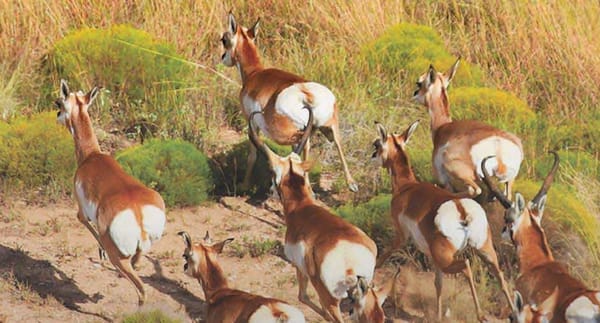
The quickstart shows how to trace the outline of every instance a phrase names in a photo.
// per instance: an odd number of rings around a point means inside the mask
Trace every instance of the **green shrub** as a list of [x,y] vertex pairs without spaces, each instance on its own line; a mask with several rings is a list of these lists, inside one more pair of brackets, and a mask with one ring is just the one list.
[[[408,23],[400,23],[389,28],[379,37],[363,46],[362,53],[371,69],[383,72],[387,75],[394,76],[400,75],[400,79],[404,79],[406,83],[412,86],[419,76],[427,71],[427,67],[431,64],[441,72],[447,71],[455,61],[456,57],[448,52],[438,33],[430,27]],[[482,85],[483,74],[481,70],[462,60],[453,83],[458,86],[473,86]]]
[[177,206],[196,205],[208,198],[208,194],[213,188],[213,178],[207,157],[190,143],[178,140],[152,140],[145,144],[127,149],[117,155],[117,160],[126,171],[160,193],[168,206]]
[[[593,214],[590,214],[576,196],[570,187],[559,183],[554,183],[548,193],[545,216],[544,221],[552,221],[559,224],[564,228],[575,233],[582,238],[596,259],[600,259],[600,225]],[[522,193],[526,200],[529,201],[535,196],[541,186],[541,182],[535,182],[528,180],[516,181],[514,191]]]
[[529,134],[535,133],[537,119],[535,114],[528,106],[526,102],[507,92],[490,88],[474,87],[461,87],[452,89],[449,95],[450,108],[452,116],[456,119],[466,119],[477,120],[488,123],[505,130],[513,132],[522,136]]
[[[247,167],[247,158],[251,143],[247,139],[236,144],[230,149],[214,156],[212,165],[216,180],[215,195],[233,195],[246,193],[255,198],[264,198],[269,194],[272,182],[272,174],[266,158],[262,153],[258,152],[258,156],[252,172],[251,184],[245,192],[238,186],[243,182]],[[291,147],[279,145],[268,139],[262,138],[269,148],[282,157],[291,154]],[[321,170],[320,164],[316,161],[309,172],[309,177],[312,183],[318,182]]]
[[124,323],[179,323],[183,321],[171,318],[161,311],[159,310],[152,310],[154,311],[141,312],[139,311],[133,314],[124,317],[122,321]]
[[381,194],[374,197],[369,201],[355,205],[351,204],[342,205],[335,211],[343,218],[362,229],[368,235],[380,245],[388,245],[394,234],[394,230],[390,215],[391,194]]
[[[573,169],[582,175],[596,178],[600,178],[600,162],[587,152],[581,151],[558,151],[560,159],[560,164],[562,168],[569,167]],[[539,154],[535,160],[535,174],[536,178],[541,179],[545,178],[551,168],[554,161],[553,156],[546,154]]]
[[180,90],[188,78],[189,69],[177,54],[173,46],[165,42],[157,40],[147,32],[125,25],[115,25],[107,29],[85,28],[74,31],[55,43],[49,54],[42,71],[46,78],[41,89],[42,94],[40,106],[48,106],[57,96],[57,91],[60,77],[66,79],[69,83],[71,90],[88,90],[95,85],[104,87],[107,100],[97,103],[108,109],[114,119],[130,131],[149,131],[154,132],[166,125],[178,116],[178,108],[182,103],[184,94]]
[[68,131],[57,123],[55,112],[34,114],[30,117],[19,117],[8,123],[0,122],[0,180],[11,186],[32,189],[36,189],[40,187],[44,189],[55,189],[63,193],[70,191],[76,166],[73,140]]

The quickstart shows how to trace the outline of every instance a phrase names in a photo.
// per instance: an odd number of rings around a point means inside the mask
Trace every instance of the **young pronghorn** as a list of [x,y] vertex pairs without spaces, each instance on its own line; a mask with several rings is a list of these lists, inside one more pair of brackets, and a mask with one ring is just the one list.
[[463,120],[453,121],[450,115],[450,110],[447,89],[456,72],[460,59],[444,74],[436,72],[432,65],[427,72],[419,77],[413,99],[427,107],[431,118],[431,134],[434,148],[432,158],[433,169],[435,178],[447,189],[457,192],[468,192],[472,198],[481,194],[481,189],[478,183],[482,175],[481,168],[481,162],[486,156],[494,155],[493,159],[488,163],[488,173],[492,173],[502,182],[506,183],[505,192],[510,196],[511,189],[520,167],[524,155],[520,139],[513,134],[503,131],[481,122],[472,120]]
[[492,239],[485,212],[479,204],[468,198],[462,198],[448,191],[428,183],[421,183],[416,180],[405,149],[419,122],[414,122],[401,134],[388,135],[384,127],[377,123],[379,138],[373,142],[375,149],[372,157],[391,173],[393,197],[391,207],[391,213],[396,232],[396,237],[391,248],[379,259],[377,265],[381,265],[393,251],[397,249],[410,234],[419,250],[428,256],[434,263],[436,269],[435,282],[437,297],[437,314],[440,321],[442,316],[442,304],[441,300],[443,273],[452,274],[462,272],[468,280],[478,317],[484,320],[476,293],[469,261],[455,258],[456,254],[467,246],[475,248],[483,261],[488,264],[493,274],[500,282],[502,290],[511,306],[512,302],[492,244]]
[[562,263],[555,261],[548,243],[541,222],[546,201],[546,195],[559,165],[559,158],[557,153],[553,152],[555,158],[554,165],[544,181],[540,190],[527,206],[521,193],[516,193],[515,200],[512,204],[494,185],[485,171],[484,181],[491,191],[502,203],[507,209],[505,213],[505,226],[503,230],[503,237],[512,241],[516,248],[520,275],[516,282],[516,287],[523,297],[524,303],[529,304],[544,304],[538,314],[543,314],[552,322],[600,322],[600,292],[588,289],[583,283],[570,275],[566,267]]
[[222,269],[217,260],[217,254],[221,253],[225,245],[234,239],[232,237],[217,243],[212,243],[208,231],[202,243],[193,244],[189,235],[185,232],[177,233],[183,237],[186,246],[183,256],[185,260],[184,269],[185,274],[198,280],[203,289],[207,305],[206,322],[211,323],[245,322],[254,323],[282,323],[286,322],[293,323],[300,323],[305,322],[304,315],[297,308],[277,299],[267,298],[230,288]]
[[[326,319],[336,322],[343,322],[341,311],[339,306],[341,300],[349,296],[349,291],[357,286],[361,280],[368,285],[372,281],[377,251],[375,243],[361,230],[317,204],[313,197],[309,182],[305,178],[308,162],[302,162],[299,156],[293,152],[287,157],[280,157],[269,149],[256,134],[250,121],[249,123],[249,136],[252,143],[267,156],[274,175],[273,181],[283,205],[286,225],[284,253],[296,269],[299,286],[299,300],[310,307]],[[366,323],[383,322],[383,313],[381,306],[387,295],[388,289],[366,291],[363,287],[360,297],[353,298],[355,309],[353,319]],[[321,309],[308,298],[307,289],[309,279],[317,292],[321,306]],[[311,123],[305,130],[310,133]],[[309,120],[313,117],[309,108]]]
[[[350,173],[342,150],[338,116],[338,110],[334,94],[326,87],[318,83],[308,81],[301,77],[275,68],[264,68],[260,60],[259,53],[254,41],[257,34],[259,20],[249,29],[238,25],[231,11],[228,16],[228,31],[224,32],[221,39],[225,51],[222,57],[223,64],[227,66],[237,66],[241,75],[243,86],[240,93],[240,99],[242,106],[242,111],[248,119],[254,111],[263,111],[260,116],[252,120],[265,135],[279,144],[286,145],[296,145],[306,126],[307,126],[308,114],[303,107],[309,107],[313,110],[314,118],[313,123],[329,140],[334,142],[341,160],[346,181],[351,191],[356,192],[358,188]],[[255,147],[251,145],[246,173],[243,186],[247,187],[250,182],[252,170],[257,154]],[[310,142],[304,146],[304,159],[308,158]],[[301,152],[298,144],[294,152]]]
[[515,323],[550,323],[551,312],[556,304],[558,293],[558,288],[556,288],[552,294],[541,304],[539,306],[535,304],[525,304],[520,293],[515,291],[514,307],[516,308],[516,312],[510,318],[510,322]]
[[111,262],[123,275],[135,285],[141,306],[146,299],[143,283],[134,271],[143,253],[149,250],[151,244],[162,236],[165,224],[165,206],[162,198],[157,192],[148,188],[125,172],[112,157],[101,152],[88,112],[88,108],[99,93],[98,88],[94,87],[89,93],[70,93],[66,81],[61,80],[60,91],[61,96],[55,103],[60,110],[57,115],[58,121],[68,129],[74,138],[78,166],[74,179],[75,193],[79,208],[78,217],[99,243],[102,255],[106,251]]

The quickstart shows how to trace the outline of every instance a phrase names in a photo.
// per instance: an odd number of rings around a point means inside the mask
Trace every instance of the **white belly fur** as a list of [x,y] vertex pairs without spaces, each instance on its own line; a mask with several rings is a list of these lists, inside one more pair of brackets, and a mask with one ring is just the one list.
[[[248,321],[250,323],[274,323],[279,322],[277,317],[274,316],[270,308],[264,305],[262,305],[251,315]],[[283,303],[279,303],[274,305],[278,310],[284,313],[287,318],[285,322],[292,323],[304,323],[305,321],[304,315],[296,308],[287,304]]]
[[439,184],[445,185],[447,184],[449,180],[448,175],[447,175],[443,166],[444,162],[444,154],[448,146],[448,142],[437,149],[436,154],[435,154],[433,163],[435,168],[437,172],[438,177],[437,180],[441,183]]
[[447,201],[438,208],[434,222],[439,231],[448,239],[457,250],[461,250],[468,245],[472,246],[478,249],[482,247],[487,240],[488,226],[486,215],[481,206],[471,199],[461,199],[459,202],[466,212],[466,226],[461,225],[461,215],[458,210],[454,200]]
[[94,202],[87,199],[84,191],[81,182],[77,181],[75,186],[76,196],[82,211],[85,217],[91,222],[98,226],[97,211],[97,206]]
[[600,318],[600,311],[599,307],[591,302],[590,299],[584,296],[580,296],[571,302],[567,308],[565,312],[565,317],[568,322],[586,323],[599,322]]
[[304,243],[301,241],[297,243],[285,243],[284,248],[284,253],[289,261],[298,269],[305,275],[309,275],[306,267],[305,258],[306,248]]
[[[362,276],[369,282],[373,279],[375,263],[375,255],[364,245],[343,240],[341,240],[325,256],[320,266],[321,270],[320,278],[327,288],[329,292],[334,298],[341,299],[347,297],[347,290],[355,285],[357,281],[356,276]],[[347,270],[353,271],[353,277],[347,277]]]
[[416,222],[409,218],[400,214],[398,217],[399,221],[406,229],[410,234],[415,244],[419,250],[429,256],[430,252],[427,240],[425,238],[422,234]]
[[506,166],[506,174],[497,174],[496,171],[498,163],[496,158],[491,158],[486,162],[486,166],[489,173],[495,175],[501,183],[514,179],[517,175],[523,158],[523,154],[519,146],[507,139],[497,136],[493,136],[484,139],[473,145],[470,152],[471,158],[477,170],[477,174],[481,177],[483,176],[481,169],[481,161],[485,158],[492,155],[499,156],[502,161]]
[[[308,106],[312,107],[313,117],[313,124],[317,127],[324,125],[333,116],[336,99],[332,92],[326,87],[318,83],[311,82],[305,83],[298,83],[290,86],[280,92],[275,103],[275,109],[279,114],[287,116],[294,124],[299,129],[304,129],[308,121],[308,111],[303,107]],[[311,93],[313,98],[312,102],[308,101],[306,96],[302,91],[303,87],[307,91]]]

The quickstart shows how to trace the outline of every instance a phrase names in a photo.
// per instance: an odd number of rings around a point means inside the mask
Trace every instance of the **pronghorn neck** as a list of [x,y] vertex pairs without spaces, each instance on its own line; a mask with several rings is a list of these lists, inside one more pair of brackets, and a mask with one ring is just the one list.
[[519,229],[519,238],[517,238],[517,250],[521,273],[525,272],[542,264],[547,262],[554,261],[554,259],[545,235],[544,231],[533,222],[531,218],[532,224],[526,228]]
[[447,94],[446,89],[442,86],[439,91],[439,95],[432,94],[430,99],[427,104],[427,105],[431,120],[430,129],[431,127],[432,138],[436,137],[435,136],[435,132],[443,125],[452,122]]
[[280,191],[282,203],[284,209],[284,213],[286,216],[307,205],[315,204],[310,192],[306,192],[305,189],[286,189]]
[[237,66],[241,76],[243,84],[245,84],[249,77],[253,74],[259,71],[264,69],[259,56],[258,50],[255,45],[248,42],[249,41],[244,41],[241,47],[236,56]]
[[210,303],[210,300],[215,293],[220,290],[228,287],[227,280],[220,265],[209,257],[208,254],[205,254],[206,259],[206,266],[205,270],[201,270],[197,272],[197,278],[201,284],[205,295],[206,300]]
[[405,152],[404,152],[399,149],[395,151],[388,151],[389,157],[387,161],[384,165],[390,172],[392,177],[392,192],[395,193],[400,192],[405,184],[417,181],[409,161],[408,157]]
[[76,154],[78,165],[80,165],[85,161],[87,157],[94,153],[99,153],[100,149],[97,138],[92,126],[91,120],[88,114],[84,112],[75,114],[71,117],[72,134],[75,142]]

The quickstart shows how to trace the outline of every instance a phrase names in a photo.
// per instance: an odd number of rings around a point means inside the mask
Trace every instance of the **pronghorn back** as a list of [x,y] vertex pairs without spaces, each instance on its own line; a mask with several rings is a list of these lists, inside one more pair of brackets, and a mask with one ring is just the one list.
[[224,323],[228,322],[271,323],[285,322],[296,323],[301,323],[305,322],[304,315],[296,308],[284,302],[274,299],[268,298],[234,289],[224,289],[219,291],[211,297],[206,320],[208,322],[217,322]]

